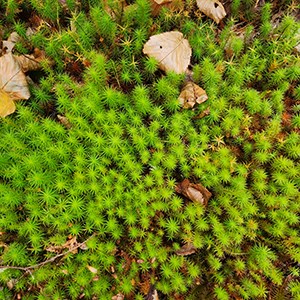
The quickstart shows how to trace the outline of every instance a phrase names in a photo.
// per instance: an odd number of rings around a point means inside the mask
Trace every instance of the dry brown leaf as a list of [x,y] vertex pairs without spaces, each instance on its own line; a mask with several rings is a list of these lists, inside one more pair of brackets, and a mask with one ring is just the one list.
[[9,94],[4,91],[0,89],[0,117],[6,117],[6,116],[11,114],[15,111],[16,107],[14,102],[9,95]]
[[194,83],[190,81],[184,86],[184,87],[181,92],[178,99],[183,108],[193,108],[196,103],[200,104],[201,103],[205,102],[208,98],[208,97],[205,91],[200,87]]
[[209,17],[214,20],[217,24],[226,16],[226,12],[221,2],[220,2],[216,0],[197,0],[197,5],[201,12],[202,12]]
[[192,52],[188,40],[184,39],[182,33],[177,31],[173,31],[171,32],[167,32],[160,34],[152,36],[150,38],[144,46],[143,53],[149,56],[155,58],[159,62],[159,66],[162,70],[167,71],[173,71],[179,74],[184,73],[187,69],[190,62]]
[[183,256],[190,255],[196,252],[196,247],[191,243],[187,243],[180,248],[180,249],[175,252],[178,255]]
[[45,59],[45,52],[38,49],[35,49],[34,52],[35,53],[31,55],[27,55],[15,56],[16,61],[17,60],[21,67],[23,72],[25,73],[29,71],[33,71],[41,69],[41,61]]
[[206,206],[208,202],[208,201],[212,195],[206,188],[199,183],[197,184],[192,183],[187,179],[185,179],[175,187],[175,191],[180,194],[184,195],[187,198],[196,203],[199,203]]
[[91,266],[87,266],[88,270],[93,273],[95,274],[99,271],[97,269]]

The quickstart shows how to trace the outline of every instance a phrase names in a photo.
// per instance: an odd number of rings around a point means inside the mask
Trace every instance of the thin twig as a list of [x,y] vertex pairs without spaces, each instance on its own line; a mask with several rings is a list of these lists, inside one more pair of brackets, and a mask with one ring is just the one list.
[[30,270],[37,268],[54,261],[58,258],[64,256],[73,251],[81,247],[82,246],[89,240],[96,235],[95,234],[95,233],[83,242],[78,244],[74,247],[69,249],[68,251],[64,252],[42,262],[34,265],[25,267],[11,266],[0,266],[0,270],[3,269],[12,269],[21,270],[26,272],[30,272]]

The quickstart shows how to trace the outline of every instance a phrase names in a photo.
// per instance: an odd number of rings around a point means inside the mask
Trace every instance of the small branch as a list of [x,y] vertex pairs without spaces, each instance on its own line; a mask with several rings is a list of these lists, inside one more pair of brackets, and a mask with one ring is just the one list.
[[64,256],[73,251],[81,247],[82,246],[89,240],[96,235],[94,234],[91,236],[83,242],[78,244],[67,251],[57,255],[42,262],[34,265],[25,267],[11,266],[0,266],[0,270],[3,269],[12,269],[21,270],[26,272],[30,272],[30,270],[40,267],[46,264],[50,263],[54,261],[58,258]]

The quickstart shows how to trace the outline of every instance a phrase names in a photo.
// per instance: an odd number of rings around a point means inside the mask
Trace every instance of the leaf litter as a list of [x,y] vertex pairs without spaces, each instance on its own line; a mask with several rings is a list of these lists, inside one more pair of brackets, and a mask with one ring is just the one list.
[[30,98],[30,93],[25,73],[29,71],[39,70],[41,67],[41,61],[45,59],[45,52],[35,49],[33,55],[23,55],[17,56],[12,53],[15,43],[19,41],[20,37],[17,33],[13,32],[9,37],[7,41],[3,41],[2,55],[0,58],[0,117],[5,117],[15,112],[16,107],[14,102],[17,100],[26,100]]

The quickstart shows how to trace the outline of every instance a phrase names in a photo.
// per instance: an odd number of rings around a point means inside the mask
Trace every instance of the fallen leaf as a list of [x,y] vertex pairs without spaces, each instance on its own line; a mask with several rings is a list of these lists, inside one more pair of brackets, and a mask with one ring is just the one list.
[[219,1],[215,0],[197,0],[197,5],[201,12],[202,12],[209,17],[214,20],[217,24],[226,16],[226,12],[223,6]]
[[2,49],[4,53],[8,53],[12,51],[15,45],[21,38],[16,32],[12,32],[8,38],[8,39],[3,41],[2,45]]
[[183,256],[190,255],[196,252],[196,250],[195,246],[191,243],[187,243],[180,248],[180,249],[175,252],[178,255]]
[[196,103],[200,104],[204,102],[208,99],[208,97],[205,91],[200,87],[191,81],[188,81],[182,90],[178,98],[180,103],[183,107],[184,108],[193,108]]
[[8,53],[0,57],[0,89],[8,93],[13,100],[26,99],[30,98],[30,93],[28,87],[25,74],[23,73],[21,68],[19,64],[15,58],[12,53]]
[[34,51],[34,54],[30,55],[25,55],[15,56],[16,61],[17,60],[21,67],[23,72],[25,73],[29,71],[33,71],[41,69],[41,61],[45,59],[45,52],[40,50],[36,48]]
[[97,269],[91,266],[87,266],[88,270],[93,273],[95,274],[99,271]]
[[181,0],[150,0],[151,5],[152,13],[153,16],[157,16],[160,12],[163,7],[167,8],[172,11],[179,11],[184,9],[184,2]]
[[184,195],[187,198],[196,203],[199,203],[206,206],[208,202],[208,201],[212,195],[206,188],[199,183],[197,184],[192,183],[187,179],[185,179],[175,187],[175,191],[180,194]]
[[4,91],[0,89],[0,117],[6,117],[6,116],[11,114],[15,111],[16,107],[14,102],[9,95],[9,94]]
[[184,73],[187,69],[190,62],[192,51],[190,46],[188,40],[184,39],[182,33],[177,31],[173,31],[171,32],[167,32],[152,36],[150,38],[145,44],[143,49],[143,53],[147,55],[156,59],[159,63],[159,67],[164,71],[173,71],[179,74]]

